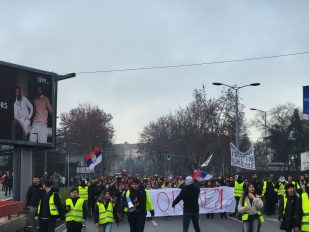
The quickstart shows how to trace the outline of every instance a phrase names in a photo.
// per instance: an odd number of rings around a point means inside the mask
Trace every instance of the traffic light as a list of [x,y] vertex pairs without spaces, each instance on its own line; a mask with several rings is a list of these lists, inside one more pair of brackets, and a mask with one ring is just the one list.
[[171,159],[171,155],[169,154],[167,154],[167,160],[170,161]]

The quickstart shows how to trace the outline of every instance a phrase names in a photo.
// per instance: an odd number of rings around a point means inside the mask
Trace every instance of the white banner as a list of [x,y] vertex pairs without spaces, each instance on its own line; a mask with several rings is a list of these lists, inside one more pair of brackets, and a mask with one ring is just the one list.
[[309,152],[305,152],[301,153],[301,171],[304,171],[309,170]]
[[243,168],[244,169],[255,170],[255,163],[254,150],[253,146],[247,151],[244,153],[240,152],[236,146],[232,143],[230,144],[231,150],[231,165],[237,167]]
[[[211,213],[230,212],[234,212],[236,203],[235,199],[233,195],[233,188],[224,186],[217,188],[201,188],[199,198],[199,214]],[[155,216],[168,216],[183,215],[183,200],[174,207],[176,208],[172,208],[172,204],[174,200],[179,194],[181,190],[176,188],[170,188],[166,189],[157,189],[148,191],[151,199],[154,206]],[[150,216],[149,211],[147,216]]]

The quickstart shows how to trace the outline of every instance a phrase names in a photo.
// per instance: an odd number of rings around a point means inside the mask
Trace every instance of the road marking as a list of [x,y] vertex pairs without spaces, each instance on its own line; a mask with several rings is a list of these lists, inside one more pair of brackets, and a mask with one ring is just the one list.
[[241,221],[236,218],[229,216],[227,216],[228,218],[241,223],[243,222]]
[[279,220],[275,218],[269,218],[265,217],[266,220],[274,222],[279,222]]

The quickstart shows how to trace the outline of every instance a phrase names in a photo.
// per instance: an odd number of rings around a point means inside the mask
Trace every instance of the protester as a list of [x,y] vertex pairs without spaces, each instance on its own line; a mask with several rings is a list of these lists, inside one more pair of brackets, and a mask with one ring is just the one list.
[[296,229],[295,232],[300,230],[303,232],[308,232],[309,230],[309,188],[307,185],[306,190],[306,192],[301,195],[298,199],[296,204],[295,213],[294,211],[295,229]]
[[265,205],[265,211],[266,215],[275,215],[276,206],[277,200],[277,193],[278,191],[273,181],[273,177],[271,176],[270,175],[267,179],[267,181],[264,181],[263,185],[263,189],[262,193],[264,197],[265,201],[264,203]]
[[65,203],[66,207],[65,206],[66,216],[66,224],[67,232],[81,232],[81,230],[87,218],[87,205],[84,200],[79,197],[77,188],[73,187],[70,192],[70,198],[67,198]]
[[240,175],[238,175],[236,181],[234,183],[234,195],[236,202],[235,212],[233,216],[236,216],[238,214],[238,218],[240,219],[240,215],[238,213],[238,209],[237,208],[240,198],[244,193],[245,184],[243,180],[243,177]]
[[200,232],[199,221],[199,212],[198,197],[200,192],[200,188],[193,183],[193,180],[191,176],[187,176],[185,180],[185,186],[173,202],[172,205],[173,209],[182,199],[184,203],[183,212],[183,232],[188,232],[189,227],[191,220],[192,220],[194,228],[196,232]]
[[94,214],[94,221],[96,225],[97,225],[99,229],[98,231],[101,232],[111,232],[112,230],[112,225],[114,221],[116,221],[116,225],[119,226],[119,218],[117,212],[118,211],[112,201],[112,196],[111,198],[110,193],[108,190],[104,190],[101,194],[96,204]]
[[37,210],[38,205],[41,198],[42,190],[43,192],[42,187],[40,183],[40,178],[36,176],[35,176],[32,181],[33,182],[32,184],[28,189],[26,197],[26,207],[30,208],[29,209],[29,214],[31,229],[33,231],[37,231],[37,222],[35,219],[35,217]]
[[286,190],[285,194],[280,198],[279,205],[279,220],[281,223],[280,228],[281,230],[285,230],[287,232],[291,232],[294,227],[295,227],[294,218],[293,218],[296,205],[297,201],[297,197],[294,185],[290,183],[285,186]]
[[36,216],[35,219],[40,221],[39,222],[40,232],[54,232],[56,224],[57,218],[59,218],[63,221],[65,219],[64,215],[59,194],[52,189],[52,182],[47,180],[43,185],[43,190],[44,190],[41,195]]
[[[130,232],[143,232],[146,220],[147,211],[151,211],[150,212],[153,219],[155,213],[154,210],[148,191],[141,187],[141,183],[139,179],[135,177],[132,181],[131,187],[126,191],[125,196],[127,204],[127,207],[125,211],[127,211],[128,220],[130,227]],[[129,204],[131,203],[132,205]]]
[[263,208],[263,202],[260,197],[256,194],[254,186],[250,183],[247,187],[242,197],[240,198],[238,206],[238,210],[242,215],[243,228],[243,232],[259,232],[260,230],[261,224],[264,220],[260,210]]

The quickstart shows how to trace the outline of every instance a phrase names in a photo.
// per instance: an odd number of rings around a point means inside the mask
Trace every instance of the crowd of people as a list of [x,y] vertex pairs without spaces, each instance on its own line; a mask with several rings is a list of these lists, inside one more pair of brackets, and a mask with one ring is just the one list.
[[[80,231],[85,224],[87,217],[92,217],[100,232],[111,231],[113,222],[117,224],[127,218],[131,232],[143,232],[146,219],[146,211],[150,212],[152,217],[156,214],[147,190],[166,188],[180,188],[181,192],[172,204],[173,208],[179,201],[184,200],[183,225],[183,232],[188,231],[191,219],[196,231],[200,231],[199,224],[199,215],[198,196],[201,188],[211,188],[223,186],[233,187],[236,204],[235,212],[230,215],[240,219],[243,223],[243,232],[260,231],[261,224],[264,220],[263,215],[277,215],[280,225],[280,229],[287,231],[309,231],[309,202],[308,198],[309,190],[309,175],[305,174],[296,179],[291,176],[275,178],[274,174],[260,180],[255,173],[249,178],[240,175],[232,176],[227,178],[217,177],[207,181],[196,181],[190,176],[185,178],[181,176],[158,176],[146,177],[112,176],[96,178],[76,178],[71,182],[70,197],[66,198],[65,205],[61,203],[59,194],[57,189],[52,187],[51,181],[45,177],[41,179],[36,176],[33,180],[33,185],[28,189],[26,205],[29,209],[30,216],[34,219],[39,219],[39,225],[40,231],[54,231],[57,218],[65,220],[68,232],[73,231]],[[35,232],[36,221],[32,219],[32,227]],[[228,216],[223,212],[219,214],[223,219]],[[214,218],[214,213],[205,215],[209,218]]]

